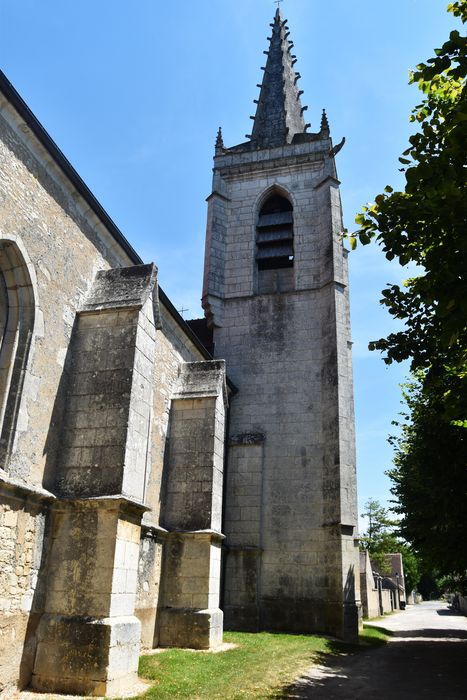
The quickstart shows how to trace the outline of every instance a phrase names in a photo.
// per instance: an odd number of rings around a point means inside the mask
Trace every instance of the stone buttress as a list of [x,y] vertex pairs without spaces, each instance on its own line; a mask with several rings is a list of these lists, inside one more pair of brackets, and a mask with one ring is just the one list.
[[136,680],[140,645],[140,622],[134,615],[141,519],[145,509],[145,487],[149,456],[148,443],[152,399],[155,332],[153,298],[156,272],[153,264],[99,272],[85,306],[76,317],[67,400],[57,481],[58,498],[53,507],[45,610],[38,628],[38,644],[32,681],[33,687],[43,691],[99,695],[120,693],[130,688]]
[[222,512],[225,418],[227,395],[225,380],[225,363],[220,361],[188,363],[182,367],[172,400],[167,452],[168,468],[165,482],[161,523],[168,530],[163,568],[162,602],[158,619],[159,645],[198,648],[209,648],[222,643],[223,615],[219,607],[220,579],[221,570]]
[[334,157],[340,146],[333,147],[325,113],[318,133],[307,133],[292,47],[286,22],[277,11],[272,27],[270,45],[251,135],[245,143],[226,149],[220,130],[216,142],[212,192],[209,196],[203,298],[206,319],[213,332],[215,357],[225,358],[228,375],[239,390],[231,403],[224,523],[226,560],[223,587],[223,604],[226,626],[231,629],[317,631],[355,640],[359,622],[359,582],[353,400],[347,259],[340,235],[343,229],[340,195]]

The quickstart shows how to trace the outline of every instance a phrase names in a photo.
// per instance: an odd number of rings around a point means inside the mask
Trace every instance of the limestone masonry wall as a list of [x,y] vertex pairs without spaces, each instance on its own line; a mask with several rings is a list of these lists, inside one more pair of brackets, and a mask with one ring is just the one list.
[[19,675],[20,682],[27,683],[35,647],[28,637],[37,624],[43,603],[43,582],[40,578],[45,530],[46,512],[42,504],[27,499],[10,492],[0,505],[0,692],[15,685]]
[[[59,494],[87,496],[85,473],[89,478],[96,460],[102,467],[105,450],[110,474],[118,463],[118,455],[133,463],[141,489],[133,489],[134,479],[127,471],[119,489],[148,505],[141,537],[139,567],[140,577],[135,613],[142,623],[144,644],[152,647],[157,607],[164,532],[159,526],[160,495],[172,396],[182,363],[203,360],[205,355],[197,348],[154,293],[154,303],[158,305],[155,323],[152,319],[153,371],[144,365],[144,348],[138,361],[142,379],[149,385],[144,416],[132,415],[128,429],[134,437],[129,445],[127,428],[113,421],[101,410],[107,388],[89,384],[89,391],[67,396],[72,371],[78,368],[81,380],[97,351],[104,360],[100,368],[112,374],[114,383],[125,368],[125,341],[114,333],[103,343],[101,328],[81,329],[82,346],[73,368],[71,360],[77,316],[100,270],[130,266],[135,263],[109,232],[4,97],[0,95],[0,268],[4,270],[7,259],[1,246],[10,246],[30,282],[34,308],[29,332],[30,348],[25,360],[22,388],[8,462],[0,470],[0,690],[17,682],[22,686],[30,681],[37,641],[36,629],[44,609],[48,546],[47,527],[49,506]],[[62,435],[64,416],[70,418],[66,433]],[[95,406],[91,417],[89,399],[92,394]],[[70,580],[63,580],[63,592],[70,588]],[[97,484],[102,474],[95,474]],[[144,329],[133,329],[141,335]]]

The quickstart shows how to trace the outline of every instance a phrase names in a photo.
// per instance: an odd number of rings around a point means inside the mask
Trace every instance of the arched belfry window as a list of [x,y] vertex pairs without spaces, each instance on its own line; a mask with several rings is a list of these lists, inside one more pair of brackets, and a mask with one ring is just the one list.
[[14,442],[24,381],[34,325],[35,315],[35,301],[32,283],[27,265],[17,244],[9,240],[0,240],[0,468],[6,469]]
[[256,243],[257,241],[257,251],[256,258],[259,270],[293,267],[294,257],[293,234],[293,208],[289,200],[279,194],[273,194],[263,205],[258,216]]
[[256,229],[256,258],[258,273],[258,292],[270,293],[293,290],[294,244],[293,217],[293,208],[291,203],[288,199],[277,192],[273,192],[262,205],[259,212]]

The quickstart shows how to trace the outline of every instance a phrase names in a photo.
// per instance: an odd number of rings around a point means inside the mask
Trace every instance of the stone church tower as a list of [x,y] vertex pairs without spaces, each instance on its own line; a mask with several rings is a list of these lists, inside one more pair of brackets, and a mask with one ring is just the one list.
[[227,629],[270,629],[303,632],[320,631],[351,639],[358,633],[359,586],[353,398],[347,260],[340,236],[343,226],[338,180],[328,122],[324,112],[319,133],[307,133],[295,64],[287,23],[276,10],[252,132],[245,143],[225,148],[220,130],[216,144],[212,193],[209,197],[203,294],[203,308],[213,335],[215,357],[226,359],[227,373],[239,390],[231,404],[223,531],[226,535],[223,606]]

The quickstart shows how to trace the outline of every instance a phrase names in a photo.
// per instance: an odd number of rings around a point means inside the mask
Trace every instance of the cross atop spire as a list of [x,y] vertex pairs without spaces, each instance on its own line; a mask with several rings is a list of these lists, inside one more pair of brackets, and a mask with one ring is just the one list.
[[290,33],[286,25],[288,20],[282,19],[279,7],[280,0],[276,0],[278,4],[272,28],[269,50],[264,52],[267,56],[263,79],[251,136],[252,145],[257,148],[266,148],[284,145],[291,142],[295,134],[304,133],[306,129],[303,114],[307,107],[302,107],[297,82],[300,76],[295,71],[296,58],[291,52],[294,44],[288,39]]

